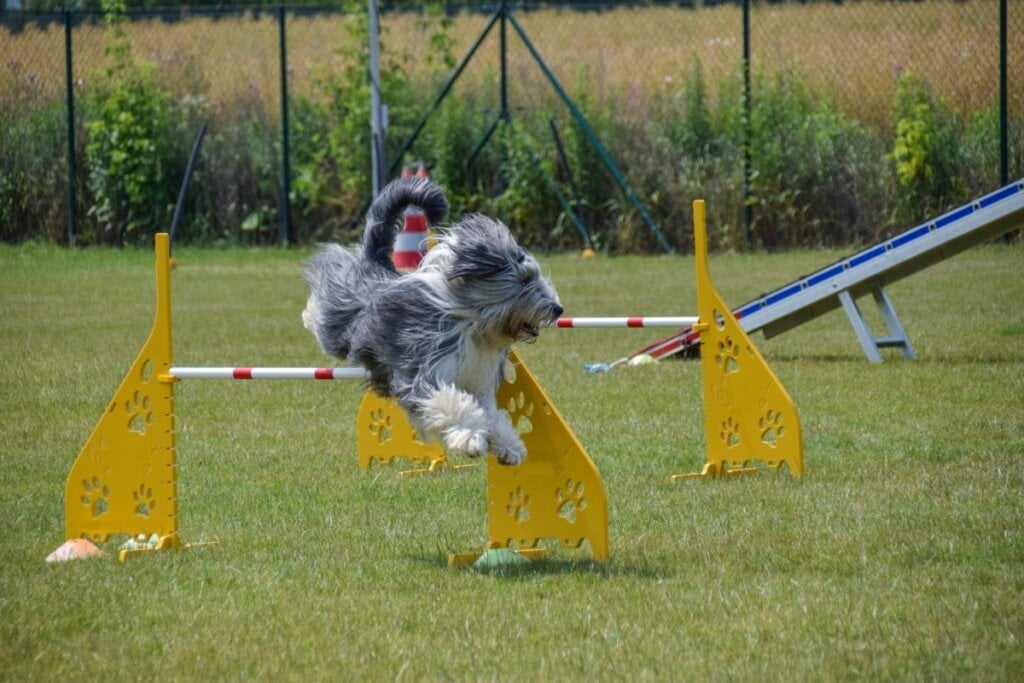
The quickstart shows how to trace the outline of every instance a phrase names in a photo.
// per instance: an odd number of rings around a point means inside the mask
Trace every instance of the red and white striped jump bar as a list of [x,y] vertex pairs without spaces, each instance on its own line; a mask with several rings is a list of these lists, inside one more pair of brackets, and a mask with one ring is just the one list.
[[366,379],[368,375],[365,369],[360,367],[323,368],[280,367],[171,367],[169,374],[176,379],[227,379],[250,380],[279,380],[283,379],[306,380],[327,380]]
[[[169,375],[178,379],[225,379],[248,380],[336,380],[365,379],[369,376],[365,369],[358,367],[324,368],[284,367],[171,367]],[[555,326],[559,328],[641,328],[664,327],[680,328],[695,324],[698,317],[626,317],[622,318],[600,317],[559,318]]]
[[623,317],[619,318],[609,317],[577,317],[573,318],[559,318],[556,323],[556,327],[561,328],[642,328],[665,327],[679,328],[689,326],[698,322],[698,317]]

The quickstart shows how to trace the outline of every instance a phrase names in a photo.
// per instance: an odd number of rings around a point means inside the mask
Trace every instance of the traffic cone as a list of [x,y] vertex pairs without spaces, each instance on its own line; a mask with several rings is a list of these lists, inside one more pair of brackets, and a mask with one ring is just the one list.
[[[426,216],[419,207],[411,206],[406,208],[404,216],[404,229],[397,235],[392,256],[393,263],[399,272],[409,272],[417,268],[426,252],[428,247],[428,224]],[[416,177],[429,177],[425,167],[421,162],[416,173]],[[411,168],[405,166],[400,177],[408,178],[413,176]]]

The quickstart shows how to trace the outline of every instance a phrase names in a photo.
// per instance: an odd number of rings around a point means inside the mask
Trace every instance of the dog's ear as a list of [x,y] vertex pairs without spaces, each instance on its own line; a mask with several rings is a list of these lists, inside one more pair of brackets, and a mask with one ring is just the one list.
[[506,260],[489,248],[482,245],[461,245],[456,254],[456,258],[448,275],[449,281],[461,278],[479,279],[491,277],[507,269],[509,265]]
[[527,253],[514,242],[508,229],[502,223],[481,217],[474,216],[458,231],[451,243],[454,259],[448,275],[449,280],[460,278],[482,278],[491,277],[524,262]]

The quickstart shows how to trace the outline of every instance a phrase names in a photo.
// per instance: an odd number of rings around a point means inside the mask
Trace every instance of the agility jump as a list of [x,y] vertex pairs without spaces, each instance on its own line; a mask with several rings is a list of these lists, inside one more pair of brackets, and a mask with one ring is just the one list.
[[[121,558],[146,552],[184,547],[179,534],[176,460],[174,386],[182,380],[207,378],[336,380],[364,378],[363,368],[189,368],[173,366],[169,237],[162,232],[155,237],[156,267],[156,313],[150,335],[72,466],[65,487],[65,536],[68,541],[86,538],[101,544],[115,534],[158,538],[151,547],[121,552]],[[586,542],[595,561],[608,559],[607,499],[604,484],[593,461],[514,349],[496,403],[507,412],[527,449],[528,457],[518,467],[499,465],[491,455],[487,459],[488,539],[485,549],[510,548],[527,557],[543,553],[542,539],[558,539],[565,547],[578,548]],[[727,476],[754,471],[753,462],[775,469],[785,464],[794,477],[803,474],[802,431],[794,403],[715,290],[708,267],[704,202],[693,203],[699,316],[693,326],[700,331],[706,461],[701,473],[674,478]],[[357,415],[357,451],[361,467],[401,457],[428,464],[444,456],[440,447],[420,443],[403,412],[394,401],[366,392]],[[613,326],[655,326],[657,319],[632,318],[604,324],[565,324],[560,327]],[[473,563],[481,552],[450,555],[450,566]]]

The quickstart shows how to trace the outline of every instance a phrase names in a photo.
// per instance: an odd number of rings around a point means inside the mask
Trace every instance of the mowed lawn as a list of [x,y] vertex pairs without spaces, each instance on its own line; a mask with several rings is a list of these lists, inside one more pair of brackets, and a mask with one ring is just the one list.
[[[893,286],[888,290],[920,357],[913,362],[888,351],[881,366],[867,363],[845,318],[838,311],[774,339],[753,338],[797,404],[804,433],[806,473],[800,480],[778,471],[732,480],[670,482],[670,474],[700,470],[704,450],[699,363],[676,360],[588,376],[583,363],[614,360],[661,334],[650,330],[551,330],[520,352],[595,461],[609,496],[610,560],[595,564],[587,551],[550,546],[549,558],[522,571],[494,574],[445,568],[448,553],[479,550],[487,538],[484,467],[419,479],[399,478],[396,466],[360,471],[354,449],[359,384],[336,382],[184,382],[176,388],[180,528],[184,542],[219,541],[218,547],[157,554],[120,565],[113,556],[120,538],[107,545],[110,557],[52,566],[43,559],[63,541],[64,484],[69,468],[150,330],[154,292],[151,251],[72,251],[40,246],[0,247],[0,462],[4,540],[0,572],[0,678],[7,680],[323,679],[670,680],[1021,680],[1024,663],[1024,244],[978,247]],[[298,319],[306,296],[300,274],[307,251],[180,249],[173,277],[176,362],[183,365],[321,365],[327,363]],[[583,258],[542,255],[570,315],[685,315],[696,313],[693,257]],[[803,252],[774,255],[713,254],[711,268],[725,300],[736,305],[843,256],[841,252]]]

